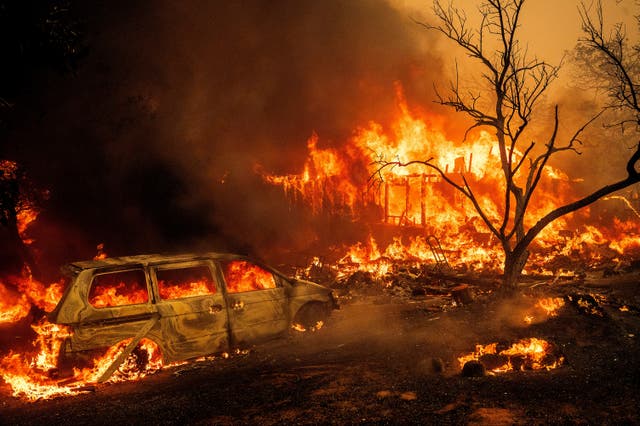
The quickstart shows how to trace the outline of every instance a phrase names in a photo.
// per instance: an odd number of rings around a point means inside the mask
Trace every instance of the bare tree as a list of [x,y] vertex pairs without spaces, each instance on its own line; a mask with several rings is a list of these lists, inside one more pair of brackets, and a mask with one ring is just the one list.
[[[543,174],[543,170],[553,155],[563,151],[575,151],[581,134],[603,112],[597,113],[564,142],[558,142],[559,113],[557,104],[553,111],[553,122],[543,147],[526,140],[525,132],[530,126],[534,111],[538,108],[543,95],[557,76],[559,67],[530,56],[517,37],[524,0],[485,0],[479,8],[481,19],[478,29],[470,28],[466,13],[450,4],[446,8],[439,0],[435,0],[433,10],[438,20],[438,25],[417,22],[428,29],[438,31],[455,43],[480,65],[480,77],[489,90],[480,94],[461,87],[457,73],[446,96],[438,95],[438,102],[465,114],[474,122],[467,132],[479,127],[492,129],[496,137],[505,190],[502,199],[500,217],[492,217],[482,206],[481,201],[463,173],[460,181],[455,180],[430,159],[426,160],[416,159],[405,163],[398,161],[379,161],[377,175],[389,167],[422,164],[435,170],[442,179],[454,187],[470,200],[481,219],[490,231],[500,242],[505,254],[504,273],[504,288],[514,288],[528,258],[528,246],[545,227],[553,221],[590,204],[602,197],[640,181],[637,165],[640,160],[640,145],[635,146],[626,165],[627,177],[597,190],[582,198],[552,210],[527,229],[525,222],[525,215]],[[628,70],[633,66],[623,58],[625,40],[614,35],[613,40],[605,39],[601,17],[595,23],[589,16],[587,9],[582,6],[583,25],[586,37],[581,41],[605,62],[609,71],[606,75],[612,98],[617,99],[620,107],[635,111],[636,123],[640,117],[636,95],[637,88]]]

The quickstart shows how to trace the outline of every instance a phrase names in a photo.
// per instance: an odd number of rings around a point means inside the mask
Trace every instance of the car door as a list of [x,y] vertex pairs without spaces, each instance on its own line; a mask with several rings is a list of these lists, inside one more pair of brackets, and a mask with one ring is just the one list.
[[168,361],[190,358],[227,350],[229,346],[228,319],[224,296],[212,270],[213,264],[208,260],[153,265],[150,269],[156,301],[155,305],[160,316],[159,326],[163,341],[164,359]]
[[89,270],[82,271],[76,280],[76,284],[65,293],[64,303],[57,308],[52,321],[64,324],[74,324],[74,332],[70,340],[68,350],[77,351],[111,346],[125,339],[132,337],[156,315],[156,308],[153,303],[146,272],[142,265],[133,265],[117,269]]
[[221,261],[220,264],[225,282],[231,339],[234,344],[250,344],[276,336],[287,330],[289,326],[288,311],[287,307],[288,301],[286,289],[278,276],[266,269],[252,262],[242,259]]

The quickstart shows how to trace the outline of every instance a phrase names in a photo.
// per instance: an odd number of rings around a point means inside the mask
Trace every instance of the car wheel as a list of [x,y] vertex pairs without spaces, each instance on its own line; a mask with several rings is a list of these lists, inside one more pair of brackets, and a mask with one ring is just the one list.
[[161,369],[163,365],[162,357],[158,345],[150,339],[142,339],[137,346],[133,349],[131,353],[118,368],[117,371],[121,377],[121,379],[128,380],[136,379],[153,373]]
[[299,309],[292,322],[292,329],[302,332],[309,331],[318,331],[324,326],[329,315],[330,310],[327,304],[316,302],[310,303],[303,306]]

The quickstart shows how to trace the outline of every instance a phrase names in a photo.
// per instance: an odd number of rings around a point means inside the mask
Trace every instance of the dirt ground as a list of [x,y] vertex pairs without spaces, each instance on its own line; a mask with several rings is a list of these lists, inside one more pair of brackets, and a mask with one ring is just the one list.
[[[356,423],[415,424],[640,424],[640,274],[581,283],[524,283],[521,296],[501,297],[489,288],[474,286],[475,302],[455,307],[447,294],[397,298],[384,294],[347,298],[320,332],[290,336],[251,348],[248,352],[169,368],[137,382],[101,385],[82,395],[30,403],[10,397],[6,385],[0,385],[0,424],[352,424]],[[510,342],[531,336],[548,340],[566,360],[558,369],[490,374],[480,377],[463,377],[456,357],[471,352],[477,343]],[[529,326],[521,319],[540,297],[563,297],[566,303],[555,318],[538,317]]]

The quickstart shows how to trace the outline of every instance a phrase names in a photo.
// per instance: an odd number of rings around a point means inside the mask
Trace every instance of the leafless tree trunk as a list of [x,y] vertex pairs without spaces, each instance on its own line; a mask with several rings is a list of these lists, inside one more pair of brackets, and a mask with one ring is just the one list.
[[[470,117],[474,123],[466,132],[478,127],[491,128],[495,132],[505,186],[502,202],[504,208],[499,219],[489,217],[463,173],[461,182],[455,181],[430,159],[406,162],[380,161],[378,175],[384,168],[418,163],[434,169],[443,179],[466,196],[493,235],[499,240],[505,253],[504,276],[504,288],[514,288],[527,261],[529,244],[550,223],[558,218],[588,205],[602,197],[640,181],[640,174],[637,168],[640,158],[640,144],[632,151],[626,167],[627,178],[603,187],[580,199],[551,211],[526,230],[524,218],[549,159],[560,151],[575,151],[581,134],[602,112],[594,115],[565,142],[558,142],[559,113],[557,105],[554,110],[553,122],[544,146],[536,150],[536,142],[526,142],[524,135],[542,96],[556,77],[559,67],[528,56],[526,49],[520,46],[517,36],[524,0],[486,0],[480,5],[481,21],[478,29],[470,28],[464,11],[451,5],[444,7],[439,0],[435,0],[433,9],[439,23],[435,25],[418,22],[428,29],[438,31],[458,45],[473,59],[481,65],[481,77],[488,87],[487,93],[473,93],[460,86],[456,75],[447,96],[438,95],[438,102]],[[605,81],[612,99],[617,101],[617,106],[632,111],[636,123],[640,123],[640,111],[636,94],[637,84],[629,70],[638,67],[624,60],[625,39],[614,34],[612,39],[605,38],[601,9],[598,4],[598,21],[592,20],[584,4],[581,10],[585,36],[580,42],[605,64],[608,70]],[[636,57],[640,47],[635,46]]]

